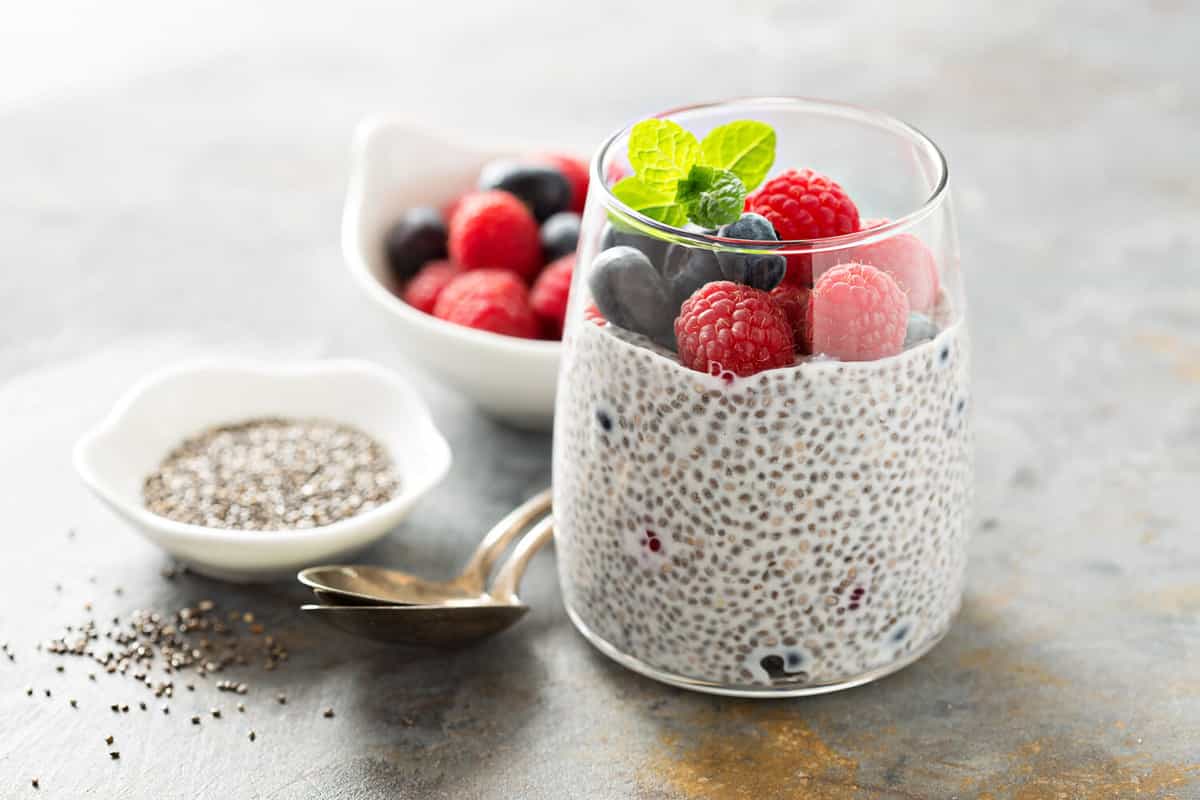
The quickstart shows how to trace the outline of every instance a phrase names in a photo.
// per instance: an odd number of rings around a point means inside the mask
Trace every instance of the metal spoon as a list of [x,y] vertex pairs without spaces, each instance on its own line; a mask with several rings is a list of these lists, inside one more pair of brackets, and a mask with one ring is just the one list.
[[516,592],[531,557],[553,538],[553,520],[548,515],[522,537],[496,577],[491,593],[471,599],[448,599],[439,604],[413,605],[355,606],[303,605],[301,609],[346,632],[379,641],[446,648],[461,646],[498,632],[512,625],[528,611],[528,606],[520,601]]
[[297,575],[298,580],[313,589],[318,599],[324,603],[335,605],[431,605],[450,599],[476,599],[485,593],[487,579],[497,559],[516,535],[522,532],[529,523],[550,509],[552,491],[548,487],[516,508],[502,519],[488,532],[458,576],[448,581],[432,581],[401,571],[374,566],[349,566],[329,565],[307,568]]

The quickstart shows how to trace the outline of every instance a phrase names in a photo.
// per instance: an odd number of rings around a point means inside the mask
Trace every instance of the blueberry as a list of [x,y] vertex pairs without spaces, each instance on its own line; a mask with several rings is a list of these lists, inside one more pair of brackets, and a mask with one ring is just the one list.
[[482,190],[500,189],[514,194],[528,206],[539,224],[553,215],[568,208],[571,200],[571,186],[561,172],[548,165],[501,160],[488,163],[480,172],[478,187]]
[[764,657],[760,661],[760,665],[771,679],[782,679],[788,677],[784,665],[784,661],[781,656],[772,654]]
[[610,432],[613,427],[613,422],[611,416],[605,411],[599,408],[596,412],[596,419],[602,429],[606,432]]
[[426,207],[418,207],[407,211],[390,227],[385,235],[384,246],[387,262],[394,277],[399,280],[406,280],[416,273],[426,262],[447,257],[447,232],[443,217],[437,209]]
[[650,237],[610,223],[605,228],[601,237],[600,250],[606,250],[613,247],[621,246],[632,247],[644,253],[651,263],[657,267],[663,264],[666,252],[671,243],[663,240]]
[[758,214],[746,212],[739,219],[722,227],[717,234],[724,238],[737,239],[749,241],[778,241],[778,237],[771,223],[764,217]]
[[611,324],[644,335],[665,346],[674,347],[673,324],[675,315],[671,313],[668,287],[643,252],[631,247],[619,246],[602,251],[592,263],[588,281],[593,298],[600,311]]
[[[768,292],[780,284],[786,271],[786,258],[777,254],[744,254],[722,253],[719,258],[722,271],[726,279]],[[774,228],[766,218],[754,213],[744,213],[738,220],[719,229],[718,235],[725,238],[753,241],[779,241]]]
[[580,229],[580,216],[572,212],[559,212],[546,220],[542,225],[540,231],[540,237],[543,251],[546,261],[551,261],[576,251]]
[[907,349],[925,341],[932,340],[938,333],[938,326],[927,316],[913,311],[908,317],[904,347]]
[[673,305],[677,308],[698,289],[705,284],[725,279],[717,257],[713,252],[680,244],[672,244],[666,251],[661,270],[663,278],[667,281],[671,293]]

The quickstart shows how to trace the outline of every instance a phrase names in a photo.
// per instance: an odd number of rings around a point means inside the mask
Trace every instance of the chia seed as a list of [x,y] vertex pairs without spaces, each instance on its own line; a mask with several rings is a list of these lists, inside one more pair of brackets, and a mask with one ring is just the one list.
[[329,524],[367,511],[391,499],[400,487],[396,470],[385,448],[360,430],[330,421],[310,419],[259,418],[213,428],[184,441],[167,455],[159,469],[145,480],[142,492],[146,508],[154,513],[176,521],[214,528],[248,530],[278,530],[310,528]]

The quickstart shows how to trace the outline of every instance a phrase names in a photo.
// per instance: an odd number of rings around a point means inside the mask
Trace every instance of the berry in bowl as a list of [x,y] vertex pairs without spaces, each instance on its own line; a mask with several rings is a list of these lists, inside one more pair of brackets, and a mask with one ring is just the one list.
[[548,430],[552,421],[560,346],[588,176],[587,164],[574,156],[517,148],[483,147],[382,117],[363,122],[356,138],[351,179],[343,223],[343,249],[351,273],[397,331],[393,344],[407,357],[470,398],[484,411],[515,426]]
[[675,110],[615,133],[595,159],[567,316],[555,428],[553,477],[558,566],[566,609],[575,625],[600,650],[631,669],[684,688],[744,696],[803,695],[848,688],[881,677],[919,658],[944,636],[961,602],[972,481],[967,333],[944,159],[927,137],[887,115],[839,104],[797,99],[750,99]]

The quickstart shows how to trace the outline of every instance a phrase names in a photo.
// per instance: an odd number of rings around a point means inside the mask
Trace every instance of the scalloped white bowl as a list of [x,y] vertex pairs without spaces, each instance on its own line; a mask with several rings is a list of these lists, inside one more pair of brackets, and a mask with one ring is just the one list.
[[[141,380],[120,399],[106,419],[76,442],[74,466],[90,490],[141,534],[201,574],[241,582],[291,577],[301,568],[329,560],[338,560],[380,539],[403,519],[417,500],[442,480],[451,465],[451,452],[417,393],[394,373],[365,361],[342,360],[309,362],[281,366],[239,361],[196,361],[159,371]],[[209,427],[264,416],[319,417],[355,426],[375,438],[389,451],[401,475],[399,495],[362,514],[324,526],[301,530],[251,531],[217,529],[174,521],[148,511],[143,505],[142,484],[174,446]]]
[[531,148],[488,146],[466,142],[446,133],[424,129],[396,118],[380,116],[366,118],[358,127],[353,143],[351,171],[342,227],[342,251],[351,276],[388,320],[395,335],[390,343],[407,358],[463,394],[487,414],[520,428],[548,430],[552,424],[561,343],[508,337],[452,324],[418,311],[396,297],[388,287],[388,272],[383,250],[384,232],[407,208],[424,205],[441,206],[474,184],[480,168],[490,159],[527,152]]

